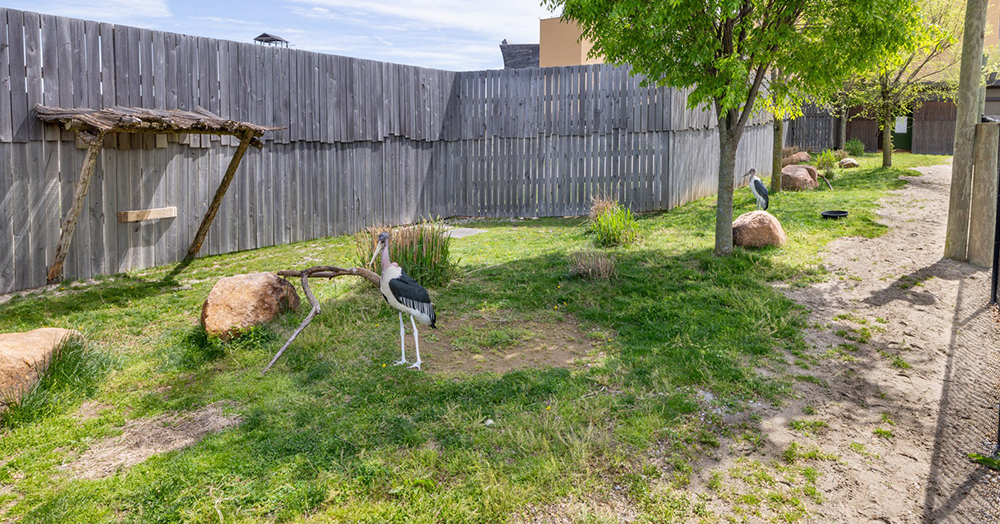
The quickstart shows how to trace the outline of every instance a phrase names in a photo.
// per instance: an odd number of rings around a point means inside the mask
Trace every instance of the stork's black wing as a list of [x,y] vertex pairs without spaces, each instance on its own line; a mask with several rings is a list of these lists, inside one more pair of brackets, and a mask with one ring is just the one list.
[[765,211],[768,207],[769,201],[768,190],[761,180],[755,178],[752,182],[755,195],[759,195],[758,199],[759,198],[763,200],[763,208]]
[[435,327],[435,315],[429,294],[424,288],[407,274],[405,272],[401,272],[400,276],[389,280],[388,284],[391,292],[396,299],[402,304],[426,314],[430,318],[432,327]]

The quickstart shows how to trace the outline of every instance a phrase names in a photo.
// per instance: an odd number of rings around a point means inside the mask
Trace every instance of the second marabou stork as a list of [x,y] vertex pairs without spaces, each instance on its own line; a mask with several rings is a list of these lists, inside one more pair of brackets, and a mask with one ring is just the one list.
[[750,169],[744,176],[743,178],[750,177],[749,187],[757,202],[759,208],[767,211],[769,202],[768,190],[756,173],[755,169]]
[[405,356],[405,330],[403,318],[404,312],[410,316],[416,348],[416,360],[409,368],[420,369],[421,363],[418,334],[415,320],[435,328],[436,316],[428,292],[406,273],[402,269],[397,263],[390,261],[389,250],[389,232],[381,232],[378,237],[378,242],[371,261],[369,265],[373,264],[377,256],[381,255],[381,265],[380,290],[384,298],[391,306],[399,311],[401,346],[401,359],[394,364],[399,365],[408,363]]

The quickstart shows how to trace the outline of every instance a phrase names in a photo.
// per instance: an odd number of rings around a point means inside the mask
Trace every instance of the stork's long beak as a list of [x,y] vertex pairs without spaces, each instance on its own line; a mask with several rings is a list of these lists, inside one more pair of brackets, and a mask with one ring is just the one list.
[[382,250],[383,244],[380,240],[379,242],[377,242],[376,246],[373,252],[373,256],[371,260],[368,265],[369,266],[373,266],[376,259]]

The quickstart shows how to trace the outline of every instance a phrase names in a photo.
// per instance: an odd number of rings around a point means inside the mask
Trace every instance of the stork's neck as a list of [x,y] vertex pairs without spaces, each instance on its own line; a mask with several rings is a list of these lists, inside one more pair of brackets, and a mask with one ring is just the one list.
[[390,260],[389,253],[388,242],[383,244],[381,256],[381,261],[383,273],[392,263]]

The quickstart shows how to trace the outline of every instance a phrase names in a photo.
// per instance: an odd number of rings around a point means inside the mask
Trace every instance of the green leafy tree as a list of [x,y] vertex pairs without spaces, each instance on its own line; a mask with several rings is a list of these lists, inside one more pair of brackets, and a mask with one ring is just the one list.
[[915,28],[911,40],[895,53],[889,54],[866,71],[850,89],[852,102],[861,105],[863,115],[876,121],[882,131],[883,167],[890,167],[892,163],[892,138],[893,125],[897,116],[907,115],[917,110],[924,101],[953,99],[957,91],[957,77],[960,55],[960,44],[964,27],[964,3],[956,3],[949,0],[921,0],[917,2],[921,21]]
[[689,108],[709,104],[715,109],[720,140],[715,250],[716,255],[731,254],[734,174],[737,147],[750,117],[772,100],[775,106],[788,108],[787,96],[759,96],[769,70],[780,68],[784,80],[771,88],[793,93],[835,88],[855,72],[872,68],[879,58],[893,53],[908,40],[917,22],[912,0],[543,0],[550,7],[562,6],[562,18],[577,22],[586,38],[594,43],[591,53],[613,64],[630,64],[635,73],[645,76],[645,82],[681,88],[694,87],[687,100]]

